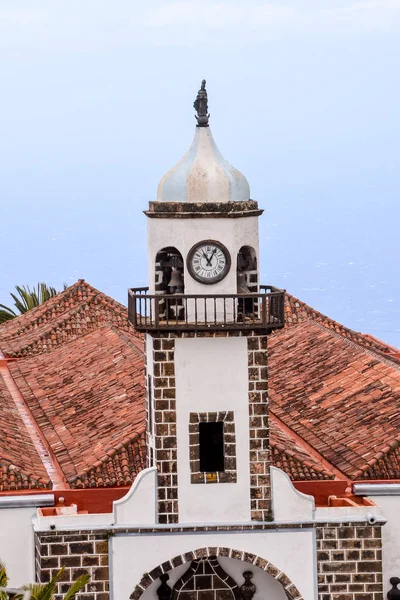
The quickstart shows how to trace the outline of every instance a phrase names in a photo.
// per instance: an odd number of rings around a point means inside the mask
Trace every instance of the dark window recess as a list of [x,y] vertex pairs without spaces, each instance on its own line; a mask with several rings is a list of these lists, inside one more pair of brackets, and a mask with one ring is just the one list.
[[205,472],[215,472],[224,471],[224,451],[223,428],[223,422],[200,422],[199,427],[200,466],[200,471]]

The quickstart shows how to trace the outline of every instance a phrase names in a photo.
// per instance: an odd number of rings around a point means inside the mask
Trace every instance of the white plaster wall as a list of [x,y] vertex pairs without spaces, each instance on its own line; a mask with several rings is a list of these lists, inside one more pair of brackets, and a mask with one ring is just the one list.
[[143,470],[138,474],[129,491],[125,496],[120,499],[113,502],[113,507],[114,523],[119,524],[143,524],[148,525],[157,523],[157,467],[152,467]]
[[17,587],[35,581],[34,560],[34,540],[32,520],[36,513],[36,507],[27,507],[25,508],[9,508],[0,510],[0,559],[5,565],[10,579],[9,583],[10,587]]
[[[256,592],[252,600],[287,600],[283,587],[277,580],[261,569],[239,560],[223,557],[218,557],[218,561],[227,574],[229,574],[240,587],[244,582],[243,571],[250,570],[253,574],[252,582],[256,587]],[[169,572],[169,578],[168,584],[172,589],[176,582],[185,572],[189,567],[188,562]],[[146,590],[142,596],[142,600],[158,600],[157,593],[157,589],[160,584],[160,580],[155,580]]]
[[272,505],[274,521],[298,522],[305,521],[310,521],[314,519],[315,505],[314,497],[299,492],[293,485],[287,474],[283,470],[270,466],[272,494]]
[[[258,262],[259,260],[258,217],[243,217],[241,218],[170,219],[148,218],[148,239],[149,283],[150,293],[154,294],[155,272],[155,259],[158,252],[163,248],[174,245],[181,254],[184,260],[185,294],[237,294],[236,268],[237,254],[242,246],[247,245],[255,249]],[[208,239],[212,239],[221,242],[229,250],[232,260],[230,272],[222,281],[212,285],[201,284],[193,279],[189,274],[186,267],[186,259],[189,251],[195,243]]]
[[[176,390],[179,508],[179,523],[234,522],[250,520],[249,425],[248,402],[248,373],[247,338],[195,338],[175,339],[175,368]],[[189,412],[214,412],[217,411],[234,411],[237,466],[237,483],[191,484],[190,479],[189,446]]]
[[[128,598],[145,573],[150,572],[153,568],[178,555],[195,549],[212,546],[233,548],[253,553],[267,560],[286,574],[301,592],[305,600],[316,600],[315,532],[311,530],[294,530],[286,529],[279,531],[226,532],[209,532],[189,533],[136,535],[118,534],[110,538],[111,546],[113,600],[121,600]],[[243,566],[255,571],[255,567],[240,562],[237,566],[229,566],[233,576],[239,578]],[[275,593],[271,583],[270,596],[263,587],[263,594],[258,595],[259,600],[263,597],[272,600],[279,600],[283,597]],[[174,577],[178,578],[186,569],[181,566]],[[224,568],[227,563],[222,563]]]
[[400,496],[378,496],[374,495],[370,499],[380,507],[387,522],[382,529],[382,549],[383,571],[384,595],[386,599],[386,594],[392,587],[389,582],[390,578],[395,576],[400,577]]

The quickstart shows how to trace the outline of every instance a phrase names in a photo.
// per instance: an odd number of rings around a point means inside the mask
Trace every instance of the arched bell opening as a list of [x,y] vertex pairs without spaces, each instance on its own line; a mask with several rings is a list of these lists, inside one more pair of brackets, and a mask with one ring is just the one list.
[[155,293],[165,294],[184,293],[184,262],[181,254],[175,247],[167,247],[159,251],[156,256],[155,267]]
[[[257,257],[255,249],[248,245],[240,247],[237,257],[237,294],[242,294],[257,293],[259,290]],[[243,315],[243,320],[248,315],[256,316],[258,313],[258,299],[253,297],[254,298],[239,298],[238,303],[238,314]]]
[[302,600],[302,595],[286,574],[266,560],[250,553],[221,547],[219,548],[204,548],[178,556],[162,564],[146,574],[130,596],[131,600],[181,600],[192,600],[194,596],[202,600],[269,600]]
[[[185,289],[184,280],[184,262],[181,253],[174,247],[167,247],[162,249],[157,253],[155,263],[155,293],[164,296],[173,296],[177,294],[184,294]],[[175,298],[170,300],[167,298],[162,298],[158,303],[158,310],[160,319],[184,320],[184,309],[182,300]]]

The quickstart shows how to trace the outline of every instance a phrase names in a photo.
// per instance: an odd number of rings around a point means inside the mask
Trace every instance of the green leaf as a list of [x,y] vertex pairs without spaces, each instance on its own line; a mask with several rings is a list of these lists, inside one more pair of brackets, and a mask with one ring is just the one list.
[[[16,293],[10,293],[12,299],[14,303],[15,309],[10,308],[0,303],[0,324],[27,312],[33,308],[42,304],[59,293],[54,287],[48,286],[45,282],[39,283],[31,289],[29,286],[15,286]],[[64,291],[68,287],[64,283],[63,287]]]
[[[5,565],[1,560],[0,563],[0,587],[7,587],[8,583],[8,578]],[[0,600],[8,600],[8,595],[4,592],[0,592]]]
[[68,590],[64,597],[64,600],[70,600],[75,597],[76,594],[89,582],[90,578],[91,577],[87,574],[80,576],[76,581],[72,583],[71,587]]
[[[21,589],[30,591],[31,595],[31,600],[53,600],[54,594],[57,594],[57,583],[65,567],[62,567],[52,579],[49,583],[43,584],[36,583],[23,586]],[[87,574],[81,576],[75,581],[71,585],[63,597],[63,600],[72,600],[79,591],[83,589],[85,585],[89,582],[90,578],[91,577]],[[22,600],[23,595],[15,596],[15,600]],[[1,595],[0,598],[2,600]]]

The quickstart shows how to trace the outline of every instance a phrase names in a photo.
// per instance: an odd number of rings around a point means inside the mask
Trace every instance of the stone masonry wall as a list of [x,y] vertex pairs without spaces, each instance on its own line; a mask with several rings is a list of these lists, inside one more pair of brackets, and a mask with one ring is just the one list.
[[41,583],[46,583],[64,566],[64,570],[59,580],[57,593],[53,600],[62,600],[66,591],[73,581],[77,579],[80,575],[88,573],[91,579],[83,591],[76,596],[76,600],[109,600],[108,534],[106,532],[87,530],[85,531],[63,532],[51,532],[35,533],[35,556],[36,580]]
[[249,424],[250,446],[250,484],[251,520],[266,521],[272,519],[271,509],[270,460],[269,425],[268,410],[268,379],[267,356],[267,335],[253,335],[248,337],[248,362],[249,384]]
[[154,371],[153,382],[155,442],[155,463],[158,468],[158,513],[159,523],[163,524],[178,523],[178,488],[177,455],[176,416],[175,367],[174,358],[175,341],[174,337],[153,338],[153,367]]
[[382,550],[381,525],[369,526],[358,523],[336,524],[325,523],[316,528],[317,542],[318,582],[318,590],[319,600],[383,600],[382,567]]
[[[153,364],[154,372],[152,383],[154,401],[155,443],[155,463],[159,470],[158,485],[158,511],[159,523],[165,524],[178,523],[178,484],[177,461],[176,411],[175,366],[174,359],[175,337],[229,337],[246,336],[248,341],[248,391],[250,451],[249,457],[250,467],[250,496],[252,520],[264,521],[271,520],[270,459],[268,409],[267,337],[251,331],[218,331],[207,333],[194,332],[168,333],[153,338]],[[149,447],[149,457],[153,450]]]

